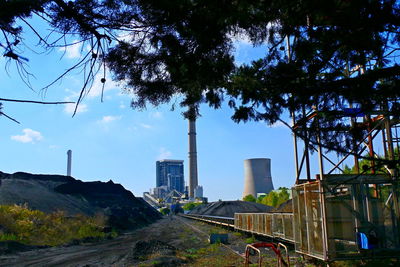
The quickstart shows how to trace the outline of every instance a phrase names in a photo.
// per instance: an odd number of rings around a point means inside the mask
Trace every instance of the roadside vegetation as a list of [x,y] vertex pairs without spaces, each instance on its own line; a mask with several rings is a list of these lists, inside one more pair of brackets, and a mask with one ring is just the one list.
[[[367,158],[371,157],[367,154],[362,155],[364,158],[358,161],[359,169],[358,171],[355,165],[351,166],[345,165],[343,171],[344,174],[355,174],[359,173],[368,174],[372,174],[374,169],[376,174],[389,174],[388,170],[385,165],[389,159],[389,158],[381,155],[377,155],[377,157],[372,164],[372,161]],[[393,167],[400,168],[399,160],[400,158],[399,148],[395,146],[394,150],[394,154],[395,166],[391,166],[393,169]]]
[[73,217],[68,217],[64,212],[59,211],[48,214],[38,210],[33,210],[23,205],[0,205],[0,241],[16,241],[28,245],[43,245],[54,246],[68,243],[75,240],[92,239],[96,240],[116,236],[116,232],[105,233],[103,230],[105,226],[106,220],[105,216],[101,214],[90,217],[82,215],[78,215]]
[[203,203],[198,202],[200,203],[189,202],[191,203],[186,203],[183,207],[184,210],[186,211],[190,211],[194,209],[196,207],[203,204]]
[[255,202],[270,206],[277,208],[278,207],[283,203],[290,199],[289,189],[285,187],[280,187],[278,190],[274,190],[267,194],[261,196],[256,199],[253,195],[248,195],[243,198],[244,201]]
[[161,209],[160,208],[160,213],[164,215],[168,215],[170,213],[170,209],[166,207]]

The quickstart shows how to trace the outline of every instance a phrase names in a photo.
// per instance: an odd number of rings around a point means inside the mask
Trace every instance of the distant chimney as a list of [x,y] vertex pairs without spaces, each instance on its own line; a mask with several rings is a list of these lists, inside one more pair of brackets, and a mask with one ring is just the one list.
[[69,150],[67,152],[67,176],[71,176],[71,172],[72,158],[72,152],[73,151]]

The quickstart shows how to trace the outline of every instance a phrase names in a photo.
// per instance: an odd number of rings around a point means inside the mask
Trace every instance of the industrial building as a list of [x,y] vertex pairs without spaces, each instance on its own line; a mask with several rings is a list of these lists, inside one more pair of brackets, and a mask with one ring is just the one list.
[[270,192],[274,189],[272,181],[271,172],[271,159],[267,158],[255,158],[251,159],[246,159],[244,162],[244,186],[243,197],[250,195],[257,197],[257,194],[262,193],[268,194]]
[[163,159],[165,160],[160,160],[156,162],[156,188],[166,186],[168,187],[168,191],[175,190],[182,193],[184,192],[184,173],[183,160],[175,160]]
[[149,192],[144,192],[143,197],[150,205],[159,207],[163,205],[169,205],[175,203],[179,203],[183,204],[195,201],[208,202],[207,198],[203,196],[203,187],[198,185],[193,190],[193,197],[190,197],[189,193],[190,185],[185,186],[183,160],[176,160],[164,159],[156,162],[156,188],[151,188]]
[[202,199],[203,197],[203,187],[199,185],[194,189],[194,198],[197,199]]
[[159,199],[163,199],[168,194],[169,190],[168,191],[168,186],[164,185],[166,186],[162,186],[156,187],[151,189],[150,192],[153,196]]

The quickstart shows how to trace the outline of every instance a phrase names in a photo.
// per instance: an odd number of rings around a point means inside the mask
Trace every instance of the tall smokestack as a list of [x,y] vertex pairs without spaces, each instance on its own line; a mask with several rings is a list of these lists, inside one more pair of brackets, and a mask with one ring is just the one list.
[[189,118],[189,134],[188,132],[189,138],[189,196],[190,198],[194,198],[194,190],[198,185],[198,180],[197,163],[197,159],[196,138],[196,123],[195,119],[193,119]]
[[71,172],[72,158],[72,152],[73,151],[69,150],[67,152],[67,158],[68,156],[67,163],[67,176],[71,176]]

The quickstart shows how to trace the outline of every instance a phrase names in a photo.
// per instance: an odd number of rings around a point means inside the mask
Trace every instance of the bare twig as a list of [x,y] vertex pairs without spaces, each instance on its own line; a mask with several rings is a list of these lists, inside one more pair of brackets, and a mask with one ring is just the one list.
[[76,102],[48,102],[38,101],[26,100],[10,99],[0,98],[0,101],[14,102],[25,103],[43,104],[50,104],[54,105],[59,104],[73,104]]
[[9,116],[2,112],[0,112],[0,117],[1,115],[4,116],[9,119],[19,124],[20,124],[20,122]]
[[21,19],[33,32],[39,39],[39,43],[42,42],[47,46],[49,47],[50,46],[47,42],[33,26],[24,19],[21,17],[18,18]]
[[[79,104],[82,100],[87,87],[90,81],[93,81],[93,77],[92,79],[90,78],[95,76],[93,75],[94,71],[94,64],[96,63],[96,59],[93,59],[91,63],[89,68],[89,72],[86,79],[85,78],[84,84],[82,88],[77,102],[75,106],[75,109],[72,116],[74,117],[76,114],[78,107]],[[97,48],[96,53],[97,55],[99,51],[99,46],[101,46],[101,45],[97,39],[95,46],[96,44]],[[92,48],[91,53],[93,50]],[[89,87],[91,87],[90,85]]]
[[73,70],[74,70],[82,64],[91,53],[89,51],[78,63],[69,68],[63,73],[60,75],[54,80],[50,83],[41,89],[44,90],[45,90],[54,84],[61,79],[67,74]]

